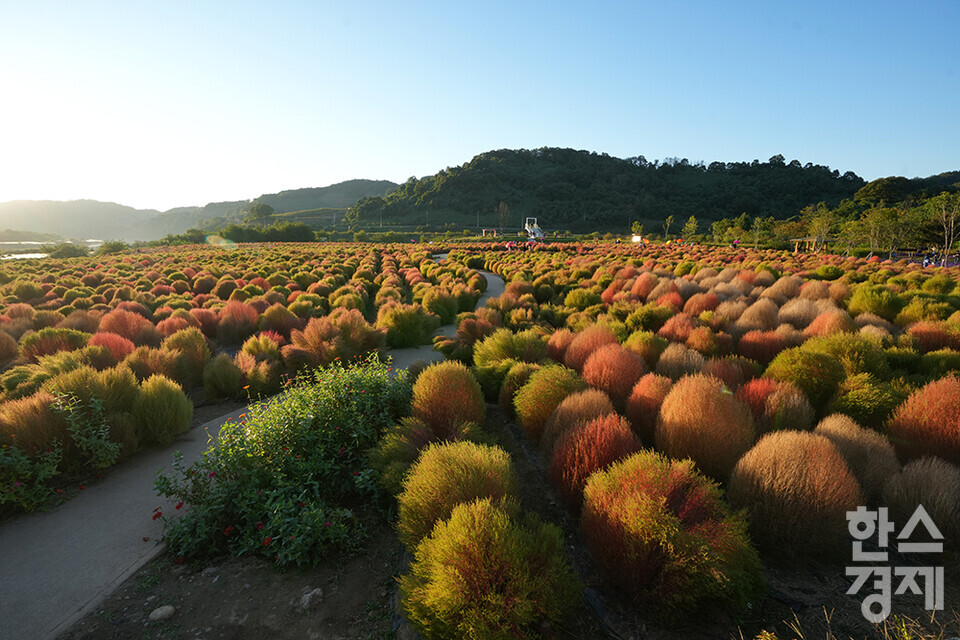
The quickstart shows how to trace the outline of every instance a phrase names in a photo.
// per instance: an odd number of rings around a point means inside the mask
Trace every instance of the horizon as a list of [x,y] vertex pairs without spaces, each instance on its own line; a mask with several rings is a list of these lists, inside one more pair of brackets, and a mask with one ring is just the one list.
[[112,0],[84,6],[43,1],[8,6],[0,30],[0,80],[8,97],[1,105],[0,200],[95,200],[160,211],[215,202],[250,200],[264,194],[362,179],[402,182],[465,163],[478,154],[497,149],[574,148],[620,157],[687,158],[692,162],[763,162],[774,155],[854,173],[867,181],[888,176],[923,177],[960,169],[960,158],[951,140],[960,140],[960,122],[951,111],[960,98],[960,43],[952,34],[960,24],[960,5],[951,2],[881,3],[862,8],[817,2],[791,7],[751,1],[721,7],[701,0],[681,7],[603,1],[590,7],[561,2],[547,12],[533,6],[496,3],[481,8],[428,2],[413,9],[379,1],[348,7],[330,3],[287,2],[267,8],[251,3],[195,6],[182,1],[139,7]]

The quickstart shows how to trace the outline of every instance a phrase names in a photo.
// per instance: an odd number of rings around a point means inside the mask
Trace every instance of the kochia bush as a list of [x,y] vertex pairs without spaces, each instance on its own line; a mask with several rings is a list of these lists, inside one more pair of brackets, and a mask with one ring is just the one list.
[[952,375],[945,378],[933,381],[911,394],[895,411],[886,428],[886,433],[893,443],[901,460],[909,460],[926,455],[935,455],[955,464],[960,464],[960,378]]
[[671,461],[650,451],[643,451],[591,476],[584,491],[581,531],[603,574],[633,598],[648,603],[665,615],[678,616],[705,601],[719,601],[742,608],[763,590],[763,578],[759,559],[746,534],[746,525],[741,516],[731,514],[715,484],[696,471],[691,461]]
[[558,365],[550,365],[542,368],[533,374],[525,385],[517,393],[514,398],[514,408],[521,427],[530,439],[537,442],[547,420],[562,400],[573,393],[583,390],[587,386],[573,371]]
[[655,434],[655,442],[658,450],[674,458],[691,458],[707,475],[722,480],[727,478],[740,456],[752,446],[755,436],[755,429],[749,409],[724,387],[720,380],[706,375],[695,375],[682,378],[675,384],[665,398],[661,406]]
[[583,366],[582,377],[586,383],[605,392],[618,407],[623,407],[635,383],[647,372],[647,368],[642,358],[638,355],[617,344],[608,344],[599,348],[590,355]]
[[548,477],[554,489],[569,509],[575,512],[580,510],[583,488],[591,474],[635,452],[639,447],[628,422],[617,414],[608,414],[584,423],[578,424],[565,432],[559,437],[553,450],[548,469]]
[[749,515],[751,536],[757,545],[773,554],[799,559],[806,553],[828,553],[836,550],[847,529],[845,513],[864,503],[861,488],[836,446],[826,437],[806,432],[780,431],[766,435],[738,461],[730,477],[727,490],[731,504],[736,508],[745,508]]
[[557,528],[529,516],[521,525],[510,513],[486,499],[455,506],[448,521],[438,523],[435,529],[418,547],[409,573],[400,578],[401,600],[409,620],[428,639],[463,638],[469,640],[508,637],[536,637],[544,627],[559,626],[578,601],[580,587],[566,559],[562,535]]
[[413,397],[411,408],[413,416],[422,420],[440,435],[451,431],[466,423],[484,424],[487,408],[480,387],[474,376],[462,363],[455,361],[446,361],[429,366],[421,372],[413,386]]
[[518,489],[508,453],[499,447],[491,447],[466,441],[447,443],[434,443],[424,449],[416,463],[412,466],[403,483],[403,490],[397,497],[399,513],[397,527],[401,541],[411,550],[415,549],[423,537],[429,534],[437,522],[448,518],[456,505],[484,498],[491,499],[495,505],[515,502]]

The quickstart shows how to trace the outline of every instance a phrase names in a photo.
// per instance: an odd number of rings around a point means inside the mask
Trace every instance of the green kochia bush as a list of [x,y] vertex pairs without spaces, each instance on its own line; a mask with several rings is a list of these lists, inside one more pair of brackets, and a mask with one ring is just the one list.
[[401,599],[408,618],[425,638],[501,639],[538,637],[545,625],[558,626],[577,604],[580,587],[566,559],[561,533],[555,526],[541,522],[532,515],[519,523],[507,512],[493,505],[490,500],[479,500],[454,507],[450,520],[438,523],[431,534],[418,547],[410,572],[400,579]]
[[141,443],[164,445],[169,444],[175,436],[188,430],[193,413],[193,405],[176,383],[162,375],[153,375],[142,383],[140,391],[133,404],[132,411],[138,432],[138,438]]
[[155,484],[159,494],[191,504],[190,512],[180,518],[165,520],[164,538],[174,554],[196,559],[224,554],[262,553],[282,566],[312,566],[325,552],[355,548],[364,538],[366,517],[356,507],[373,503],[379,494],[374,472],[366,467],[366,451],[375,445],[381,433],[404,413],[410,402],[410,386],[404,374],[393,379],[385,366],[375,356],[348,368],[336,364],[299,379],[286,392],[267,403],[252,407],[243,421],[222,426],[217,445],[204,452],[202,459],[188,468],[177,460],[173,477],[161,474]]
[[436,522],[447,519],[456,505],[488,497],[495,505],[514,510],[518,487],[512,468],[509,454],[501,448],[486,446],[466,441],[450,443],[433,444],[424,449],[419,458],[410,470],[403,484],[403,491],[398,497],[399,515],[397,527],[402,542],[412,551],[433,528]]

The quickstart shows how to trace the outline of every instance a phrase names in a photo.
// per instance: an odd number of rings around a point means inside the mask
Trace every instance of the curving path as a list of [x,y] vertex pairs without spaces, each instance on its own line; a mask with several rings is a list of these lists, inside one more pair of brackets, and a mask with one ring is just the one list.
[[[0,635],[6,640],[43,640],[56,637],[94,609],[127,579],[162,551],[162,523],[152,519],[153,509],[159,506],[166,513],[175,513],[173,504],[156,496],[153,487],[154,477],[161,471],[169,472],[172,453],[179,450],[187,464],[197,460],[225,422],[238,417],[247,410],[242,408],[189,431],[165,449],[145,452],[115,467],[105,481],[87,488],[73,499],[46,512],[24,515],[0,526]],[[445,358],[428,344],[420,347],[388,351],[396,369],[406,368],[416,360],[437,361]],[[477,306],[504,292],[503,279],[483,270],[489,286]],[[455,326],[446,324],[436,334],[453,336]]]

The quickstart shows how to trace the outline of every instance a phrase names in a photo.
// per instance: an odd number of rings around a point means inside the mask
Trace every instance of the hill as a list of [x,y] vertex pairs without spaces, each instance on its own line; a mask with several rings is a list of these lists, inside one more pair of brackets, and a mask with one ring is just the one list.
[[852,172],[844,173],[822,166],[774,156],[766,162],[713,162],[709,166],[680,159],[650,162],[641,156],[623,159],[590,152],[555,148],[530,150],[498,150],[480,154],[462,166],[443,170],[432,176],[407,181],[386,197],[365,198],[358,202],[352,212],[361,224],[376,222],[382,213],[384,224],[422,224],[427,221],[452,221],[471,226],[498,227],[498,207],[503,201],[509,214],[504,226],[519,227],[526,216],[539,217],[542,227],[582,230],[629,229],[633,219],[656,224],[671,215],[680,223],[693,214],[702,223],[747,213],[752,216],[784,218],[798,214],[803,207],[823,201],[832,207],[855,194],[866,182]]
[[[251,201],[239,201],[211,203],[201,207],[179,207],[156,215],[124,231],[124,239],[148,240],[160,238],[169,234],[179,234],[191,228],[214,230],[241,220],[244,213],[255,203],[269,204],[277,214],[287,214],[293,212],[304,212],[309,215],[319,210],[344,209],[351,206],[364,197],[389,195],[398,185],[392,182],[357,179],[317,188],[306,188],[282,191],[278,193],[262,195]],[[292,221],[307,221],[294,214],[284,218]]]
[[64,237],[83,239],[101,239],[116,238],[120,230],[139,223],[160,213],[154,210],[138,210],[128,206],[91,200],[61,201],[26,201],[22,200],[0,203],[0,228],[43,233],[52,233]]

